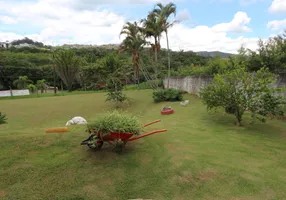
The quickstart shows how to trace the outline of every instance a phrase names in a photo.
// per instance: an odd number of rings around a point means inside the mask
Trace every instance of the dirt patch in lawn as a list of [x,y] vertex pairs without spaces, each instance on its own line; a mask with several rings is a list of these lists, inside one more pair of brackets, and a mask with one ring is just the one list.
[[1,190],[0,191],[0,198],[6,197],[5,196],[9,193],[7,191]]
[[176,177],[176,179],[178,182],[191,183],[197,183],[203,181],[207,181],[212,179],[218,176],[219,175],[215,172],[211,171],[200,172],[198,175],[194,175],[192,172],[188,171],[184,171],[182,174],[182,175]]

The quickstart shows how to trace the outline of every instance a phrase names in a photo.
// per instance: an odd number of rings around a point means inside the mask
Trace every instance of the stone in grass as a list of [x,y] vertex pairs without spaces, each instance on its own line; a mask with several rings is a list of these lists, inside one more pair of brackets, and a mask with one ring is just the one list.
[[87,121],[82,117],[79,116],[75,117],[70,120],[66,123],[66,126],[74,125],[78,125],[87,124]]

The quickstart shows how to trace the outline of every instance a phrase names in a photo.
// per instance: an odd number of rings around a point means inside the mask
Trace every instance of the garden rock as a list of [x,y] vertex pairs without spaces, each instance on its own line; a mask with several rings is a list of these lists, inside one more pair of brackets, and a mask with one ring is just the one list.
[[75,117],[70,120],[66,123],[66,126],[74,125],[78,125],[87,124],[87,121],[82,117],[79,116]]

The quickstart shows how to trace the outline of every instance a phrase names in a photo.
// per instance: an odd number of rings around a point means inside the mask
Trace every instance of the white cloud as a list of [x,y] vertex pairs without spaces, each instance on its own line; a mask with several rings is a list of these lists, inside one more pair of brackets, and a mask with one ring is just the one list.
[[0,16],[0,22],[4,24],[13,24],[17,23],[17,20],[12,18],[8,16]]
[[[222,51],[227,52],[236,53],[239,48],[242,44],[247,48],[253,49],[253,50],[257,48],[257,44],[258,38],[245,38],[241,36],[234,39],[228,37],[226,32],[219,32],[215,31],[212,27],[204,26],[197,26],[193,28],[189,28],[182,24],[178,24],[171,29],[169,35],[170,45],[171,49],[176,50],[188,50],[201,51],[205,50],[208,51]],[[166,48],[166,42],[164,38],[162,41],[162,46]]]
[[282,20],[275,20],[268,22],[267,27],[267,28],[272,30],[273,31],[278,31],[282,29],[285,29],[286,27],[286,19]]
[[182,21],[186,21],[190,20],[191,16],[191,15],[188,9],[184,9],[182,10],[177,13],[176,20],[182,22]]
[[[49,44],[54,45],[67,43],[88,44],[96,44],[98,45],[112,43],[120,43],[119,33],[122,27],[126,21],[126,17],[110,11],[90,7],[85,9],[85,6],[93,3],[97,5],[104,3],[104,0],[97,1],[87,0],[39,0],[35,2],[14,3],[10,2],[0,2],[0,12],[17,21],[21,25],[29,24],[40,31],[28,35],[24,34],[26,30],[22,30],[23,34],[17,34],[10,32],[0,32],[0,40],[4,41],[9,40],[9,41],[21,38],[26,37]],[[250,31],[248,25],[251,19],[243,12],[237,12],[234,17],[230,22],[218,24],[210,27],[206,26],[202,26],[190,27],[181,23],[174,26],[169,32],[169,37],[171,49],[176,50],[190,50],[199,51],[203,50],[214,51],[216,50],[235,53],[242,43],[248,48],[255,49],[258,38],[246,38],[239,36],[234,39],[230,38],[226,33],[231,32],[239,33]],[[185,9],[178,13],[177,17],[182,20],[186,20],[190,19],[190,15],[189,11]],[[156,0],[137,0],[136,3],[154,3]],[[119,1],[111,0],[106,1],[112,3],[116,2],[127,3],[132,0],[123,0]],[[166,42],[163,36],[161,43],[163,47],[166,47]]]
[[214,26],[213,25],[213,30],[217,31],[218,32],[230,32],[239,33],[246,32],[250,32],[251,30],[250,28],[246,26],[251,20],[245,12],[242,12],[240,11],[236,13],[232,21],[231,22],[218,24]]
[[269,9],[270,12],[273,13],[286,13],[286,0],[273,0],[271,5]]

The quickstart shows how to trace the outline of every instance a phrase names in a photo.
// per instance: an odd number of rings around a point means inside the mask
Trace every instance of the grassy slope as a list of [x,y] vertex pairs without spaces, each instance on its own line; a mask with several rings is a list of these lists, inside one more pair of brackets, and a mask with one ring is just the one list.
[[101,151],[92,151],[78,144],[88,136],[83,126],[73,127],[71,132],[59,134],[45,134],[43,129],[64,125],[71,117],[79,115],[91,121],[99,114],[111,108],[110,104],[104,103],[104,94],[90,94],[43,98],[11,100],[4,100],[0,102],[0,110],[7,114],[9,124],[0,126],[0,199],[27,199],[32,200],[63,199],[130,199],[134,198],[169,199],[286,199],[286,193],[286,151],[286,125],[280,122],[272,121],[267,124],[248,125],[241,128],[233,125],[234,118],[220,114],[211,114],[207,112],[198,99],[191,97],[191,103],[187,108],[180,107],[178,103],[170,103],[176,110],[175,115],[165,116],[160,116],[160,110],[163,104],[152,104],[151,91],[146,91],[131,91],[126,93],[135,100],[126,110],[140,116],[142,123],[161,118],[162,122],[147,129],[168,128],[168,133],[161,133],[127,144],[126,151],[122,154],[113,153],[107,144]]

